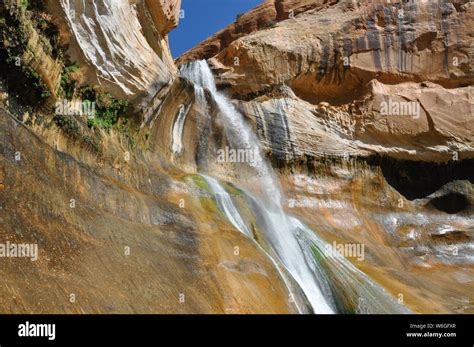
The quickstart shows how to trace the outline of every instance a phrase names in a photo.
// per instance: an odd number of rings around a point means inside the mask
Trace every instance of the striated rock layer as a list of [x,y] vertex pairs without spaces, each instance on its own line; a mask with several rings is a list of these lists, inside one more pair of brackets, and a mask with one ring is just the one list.
[[[287,3],[285,13],[293,13],[274,25],[242,36],[224,45],[211,58],[204,47],[217,35],[180,57],[178,63],[193,58],[209,58],[217,74],[221,87],[234,97],[240,99],[239,109],[251,119],[264,143],[278,159],[293,160],[307,154],[313,157],[336,156],[344,157],[380,154],[402,159],[443,161],[471,158],[473,154],[474,97],[473,92],[474,72],[472,68],[473,26],[474,5],[467,1],[452,2],[443,0],[411,3],[378,1],[363,2],[343,1],[323,2],[315,1]],[[245,15],[260,19],[260,7]],[[223,31],[232,32],[234,26],[239,24],[240,19]],[[267,1],[262,7],[269,6]]]
[[[229,226],[209,200],[206,204],[199,200],[186,182],[190,179],[180,172],[173,176],[159,168],[156,161],[139,151],[134,151],[124,146],[115,138],[108,138],[105,152],[98,163],[94,155],[85,151],[56,132],[56,150],[4,112],[0,111],[1,158],[0,199],[2,228],[0,234],[2,242],[38,244],[38,260],[34,262],[27,258],[2,258],[1,274],[4,284],[0,290],[0,310],[5,313],[217,313],[289,313],[297,311],[287,301],[287,292],[275,268],[256,246]],[[238,257],[233,253],[236,246],[241,250]],[[132,158],[127,161],[127,152]],[[70,302],[73,294],[76,301]]]
[[[287,13],[297,13],[261,27],[251,24],[273,13],[269,1],[241,17],[236,22],[183,55],[177,62],[206,58],[212,66],[221,89],[234,98],[234,105],[249,120],[272,161],[280,169],[282,182],[287,192],[288,209],[301,216],[329,241],[364,244],[369,255],[363,262],[354,260],[354,264],[377,280],[395,296],[402,297],[410,308],[417,312],[472,312],[473,295],[472,250],[474,223],[472,207],[474,114],[473,26],[474,7],[470,1],[382,2],[335,1],[327,2],[309,1],[305,7],[289,6]],[[183,154],[183,163],[199,156],[204,141],[210,154],[228,145],[225,139],[204,129],[196,135],[189,129],[197,125],[191,108],[184,131],[190,139]],[[211,122],[219,122],[219,110],[211,110]],[[213,174],[227,175],[211,165]],[[236,28],[244,22],[248,25],[237,33]],[[207,135],[207,141],[198,140]]]
[[[313,103],[324,101],[335,103],[349,102],[363,93],[368,82],[375,78],[381,82],[391,84],[407,81],[421,82],[432,81],[449,88],[466,86],[472,83],[474,78],[471,66],[473,35],[472,21],[474,14],[473,4],[465,0],[463,5],[443,0],[417,3],[393,2],[368,2],[335,1],[329,6],[309,10],[277,23],[270,27],[242,37],[221,49],[215,57],[215,67],[229,71],[220,75],[222,82],[235,97],[248,98],[265,92],[274,85],[287,84],[301,98]],[[197,48],[197,57],[201,57]]]
[[[332,106],[326,103],[314,105],[302,100],[294,95],[287,96],[282,95],[278,98],[258,98],[248,102],[242,101],[238,103],[239,109],[255,122],[255,127],[263,142],[277,160],[286,160],[290,161],[309,155],[316,158],[331,156],[345,158],[361,156],[382,155],[400,159],[435,161],[439,162],[472,158],[474,153],[474,90],[472,86],[453,89],[447,89],[432,83],[424,83],[420,84],[409,82],[393,85],[387,85],[374,80],[369,85],[370,91],[361,99],[343,106]],[[402,115],[392,114],[383,114],[381,108],[392,105],[412,105],[415,112]]]
[[[347,257],[356,267],[385,289],[389,296],[414,312],[474,312],[473,264],[474,200],[472,26],[473,7],[472,2],[439,0],[425,2],[268,0],[179,59],[179,63],[208,57],[221,90],[234,98],[231,102],[252,126],[266,155],[279,170],[284,210],[306,222],[327,243],[365,245],[364,257]],[[24,115],[13,107],[2,107],[0,121],[0,212],[2,241],[38,243],[40,258],[36,263],[26,259],[2,259],[0,296],[2,312],[92,312],[293,313],[298,311],[284,276],[254,242],[243,236],[221,211],[197,172],[232,182],[246,176],[245,163],[220,163],[217,152],[231,145],[220,108],[210,90],[200,90],[178,74],[169,54],[166,35],[178,20],[179,1],[79,1],[47,2],[64,40],[70,42],[68,53],[73,61],[77,61],[87,80],[100,82],[106,91],[129,98],[143,113],[132,142],[118,127],[109,132],[79,129],[79,139],[67,135],[45,114]],[[242,206],[247,202],[239,188],[226,184],[227,188]],[[364,304],[351,297],[352,312],[367,313]],[[255,220],[245,220],[254,235],[259,235]],[[336,293],[342,284],[336,281],[329,288]],[[342,270],[336,267],[324,269],[331,274]],[[99,144],[91,145],[92,134]],[[350,300],[340,295],[341,302]]]
[[[61,0],[59,8],[57,2],[49,1],[48,5],[51,11],[57,14],[61,23],[64,18],[71,34],[71,44],[75,47],[70,47],[71,52],[74,59],[82,60],[90,66],[88,78],[91,83],[96,80],[118,97],[124,97],[138,102],[142,99],[148,101],[161,89],[167,86],[175,71],[169,48],[167,33],[178,24],[180,1],[131,1],[127,0],[111,1],[96,1],[86,4],[81,1]],[[63,24],[63,31],[67,31]]]

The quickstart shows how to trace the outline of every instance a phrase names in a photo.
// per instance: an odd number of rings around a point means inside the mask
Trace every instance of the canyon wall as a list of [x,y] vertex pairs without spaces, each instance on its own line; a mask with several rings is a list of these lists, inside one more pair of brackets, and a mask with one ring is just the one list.
[[[473,312],[473,186],[474,122],[473,27],[474,5],[467,0],[438,0],[422,2],[379,1],[268,0],[179,58],[175,64],[169,52],[167,33],[178,24],[180,1],[80,1],[47,1],[43,11],[52,17],[69,60],[78,64],[81,85],[98,83],[105,91],[129,101],[139,115],[136,129],[117,124],[110,130],[90,128],[79,118],[79,124],[57,122],[49,109],[24,107],[2,86],[0,197],[3,240],[39,244],[40,260],[32,265],[29,259],[6,259],[0,270],[6,284],[0,291],[2,312],[142,313],[147,312],[240,313],[298,313],[283,276],[256,243],[240,234],[220,210],[199,173],[207,173],[232,183],[240,163],[219,164],[216,152],[230,145],[219,106],[208,90],[197,94],[195,85],[178,74],[177,65],[198,59],[208,59],[220,89],[252,126],[268,158],[277,169],[285,195],[283,209],[305,221],[327,242],[365,244],[366,258],[352,263],[414,312]],[[45,53],[41,64],[30,64],[55,99],[61,98],[62,61],[52,53]],[[236,199],[242,199],[237,188],[228,187]],[[253,233],[258,233],[255,221],[249,220]],[[35,92],[31,86],[24,93]]]
[[48,10],[55,15],[56,20],[62,31],[63,37],[68,40],[68,51],[73,61],[78,61],[84,69],[86,83],[99,83],[117,97],[129,99],[136,104],[147,103],[158,91],[167,86],[174,77],[176,70],[169,48],[167,33],[178,25],[180,1],[131,1],[127,0],[113,1],[95,1],[86,5],[81,1],[73,1],[65,0],[60,2],[54,1],[48,1]]
[[[8,88],[13,83],[4,83],[2,66],[0,117],[0,213],[2,242],[38,244],[38,261],[25,258],[2,258],[1,275],[5,284],[0,290],[0,311],[7,313],[254,313],[294,313],[298,310],[288,299],[288,292],[279,272],[255,244],[238,233],[227,222],[203,188],[196,185],[194,174],[171,169],[162,147],[159,133],[152,133],[144,126],[142,132],[134,128],[112,129],[89,128],[82,117],[60,117],[47,105],[32,107]],[[67,49],[68,58],[77,64],[75,73],[84,75],[81,84],[98,82],[105,91],[128,98],[138,107],[147,100],[167,114],[167,121],[172,122],[183,98],[190,98],[192,92],[176,75],[176,68],[170,57],[166,34],[176,25],[180,1],[99,1],[86,4],[80,1],[61,1],[28,10],[15,1],[1,11],[7,17],[13,10],[31,23],[38,15],[50,14]],[[21,84],[26,94],[36,92],[34,85]],[[65,61],[55,60],[62,73]],[[60,100],[65,96],[58,93],[51,101]],[[42,43],[52,39],[42,33]],[[30,65],[40,73],[42,65]],[[16,13],[11,20],[18,20]],[[234,255],[238,246],[239,256]]]
[[[447,161],[453,158],[472,158],[474,123],[473,88],[474,77],[473,60],[474,34],[472,25],[474,10],[472,3],[467,1],[394,2],[374,1],[369,2],[341,1],[284,2],[287,16],[260,30],[249,24],[248,31],[241,31],[239,37],[222,44],[212,57],[207,53],[214,46],[213,41],[222,36],[231,36],[241,19],[180,57],[177,62],[184,62],[191,58],[209,58],[218,76],[218,82],[225,91],[240,101],[239,109],[255,121],[256,127],[268,148],[272,148],[276,155],[291,160],[307,154],[314,156],[369,156],[377,153],[403,159]],[[277,3],[266,2],[244,16],[258,21],[261,16],[261,9]],[[413,106],[413,110],[401,110],[401,117],[394,116],[390,110],[394,105]],[[260,110],[274,116],[259,119]]]
[[322,8],[325,4],[335,2],[326,0],[266,0],[249,12],[238,15],[236,21],[198,44],[197,46],[185,53],[177,59],[177,64],[184,64],[191,61],[201,59],[208,59],[212,57],[228,46],[234,41],[253,32],[267,28],[282,20],[313,8]]
[[[286,16],[277,15],[275,5],[282,2],[268,1],[238,18],[236,22],[206,40],[176,60],[178,64],[197,59],[207,59],[213,69],[219,88],[234,99],[234,105],[251,123],[272,162],[280,171],[289,209],[309,223],[329,240],[364,244],[369,250],[370,260],[354,263],[382,284],[395,296],[403,297],[408,306],[418,312],[472,312],[473,296],[463,289],[472,288],[473,195],[474,115],[473,23],[474,7],[471,1],[442,1],[417,2],[388,1],[330,1],[286,2]],[[229,144],[224,137],[205,130],[206,126],[195,137],[188,127],[195,128],[197,116],[191,107],[184,130],[188,143],[182,156],[184,163],[199,157],[204,143],[210,157]],[[207,129],[218,129],[219,110],[210,110],[212,118],[203,124],[216,123]],[[207,163],[197,162],[198,166],[223,177],[227,174]],[[448,295],[452,300],[442,301]]]

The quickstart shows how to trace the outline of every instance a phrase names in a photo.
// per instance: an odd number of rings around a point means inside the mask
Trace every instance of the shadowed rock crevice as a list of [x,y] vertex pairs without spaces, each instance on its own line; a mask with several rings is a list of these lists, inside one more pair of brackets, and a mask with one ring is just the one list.
[[[440,163],[400,160],[389,158],[373,159],[370,161],[381,168],[383,175],[389,184],[405,197],[410,200],[426,197],[435,192],[447,183],[457,180],[467,180],[474,184],[474,160],[453,161],[446,163]],[[462,199],[449,195],[445,198],[442,198],[436,203],[438,208],[449,213],[457,213],[446,211],[457,210],[453,207],[465,206]]]
[[470,206],[469,200],[462,194],[454,192],[453,192],[434,198],[431,202],[431,204],[441,211],[451,214],[455,214],[462,211],[466,209]]

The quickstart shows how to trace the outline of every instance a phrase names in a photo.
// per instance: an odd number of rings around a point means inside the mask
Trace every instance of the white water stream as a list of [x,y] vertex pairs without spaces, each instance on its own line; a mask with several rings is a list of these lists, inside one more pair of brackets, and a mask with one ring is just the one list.
[[[281,190],[274,171],[261,152],[259,141],[243,117],[235,108],[227,97],[218,92],[211,70],[205,61],[194,61],[180,68],[181,76],[193,82],[195,86],[197,105],[205,115],[208,107],[203,88],[208,90],[219,110],[219,114],[224,124],[227,138],[233,148],[253,150],[256,155],[253,166],[263,196],[257,199],[253,194],[245,191],[245,196],[251,205],[264,240],[261,241],[272,251],[268,255],[272,261],[282,265],[298,285],[315,313],[336,313],[336,306],[327,272],[316,259],[315,252],[324,248],[325,244],[316,234],[297,219],[286,214],[281,205]],[[389,312],[395,310],[396,312],[403,311],[385,292],[343,257],[333,257],[328,260],[327,265],[337,267],[331,274],[338,277],[338,283],[360,298],[368,288],[375,288],[371,293],[367,305],[373,307],[375,311]],[[254,238],[245,221],[232,199],[232,197],[217,180],[206,175],[202,175],[213,194],[219,208],[233,226],[248,237]],[[344,276],[355,276],[356,280]],[[387,302],[390,310],[385,309]],[[354,290],[353,285],[359,285]]]

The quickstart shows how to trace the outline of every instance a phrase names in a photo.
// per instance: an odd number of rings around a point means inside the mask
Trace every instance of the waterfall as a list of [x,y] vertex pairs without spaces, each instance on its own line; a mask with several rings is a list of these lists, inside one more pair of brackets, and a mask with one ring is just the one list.
[[297,300],[295,300],[295,294],[292,289],[292,287],[287,275],[282,271],[280,265],[254,238],[251,232],[245,223],[243,218],[234,203],[230,194],[224,189],[219,181],[207,175],[201,174],[200,176],[204,179],[213,193],[220,209],[234,226],[238,230],[243,234],[252,239],[260,250],[268,257],[283,280],[291,296],[292,300],[299,312],[305,312],[301,309]]
[[[329,245],[318,237],[316,233],[295,217],[287,216],[287,220],[297,240],[306,263],[317,280],[325,301],[333,311],[348,313],[366,313],[377,314],[400,313],[411,313],[406,307],[395,300],[381,287],[356,267],[344,257],[336,253],[329,253],[325,251]],[[201,174],[208,185],[218,204],[219,208],[236,228],[246,236],[252,238],[277,268],[292,296],[296,295],[291,290],[291,285],[283,272],[279,268],[279,257],[268,253],[264,249],[250,233],[241,213],[234,203],[232,198],[219,181],[206,175]],[[275,224],[279,221],[275,214],[267,209],[260,200],[245,190],[240,190],[251,207],[259,229],[264,233],[272,233],[275,229]],[[312,307],[317,314],[323,312],[321,306]],[[304,287],[297,283],[306,295],[308,286]],[[227,207],[223,207],[219,200],[225,200]],[[290,273],[295,280],[294,273]]]
[[206,112],[207,110],[207,103],[204,90],[200,85],[195,85],[194,87],[195,91],[196,103],[197,106],[201,111]]
[[[284,267],[298,285],[315,313],[334,313],[337,309],[337,305],[332,295],[333,289],[328,278],[328,272],[316,261],[315,251],[323,246],[313,231],[306,227],[298,220],[286,214],[281,205],[281,190],[276,175],[262,153],[258,139],[242,116],[235,108],[227,97],[217,91],[213,75],[206,61],[194,61],[180,68],[180,74],[195,84],[195,93],[200,93],[197,105],[204,114],[208,108],[206,100],[201,92],[203,88],[208,90],[216,105],[225,128],[225,132],[229,142],[233,148],[253,150],[256,154],[256,159],[252,166],[259,186],[263,193],[261,197],[257,198],[249,192],[245,192],[247,200],[252,207],[262,238],[258,240],[271,250],[268,255]],[[230,196],[216,179],[203,175],[204,178],[212,192],[220,210],[225,214],[231,224],[248,237],[254,238]],[[349,263],[352,267],[350,271],[346,269],[346,273],[356,273],[353,266],[347,261],[344,263],[340,259],[331,263],[343,268],[349,268]],[[357,291],[358,295],[363,291]]]
[[[198,86],[208,89],[218,108],[224,124],[227,137],[233,148],[252,150],[256,154],[253,166],[265,194],[266,201],[269,206],[266,216],[265,238],[272,250],[303,291],[315,312],[320,313],[333,313],[331,306],[325,299],[318,285],[318,280],[307,263],[303,253],[293,233],[293,227],[288,223],[288,219],[282,209],[280,188],[273,171],[265,159],[261,151],[258,139],[242,116],[225,96],[218,92],[211,70],[205,61],[196,61],[180,68],[180,74]],[[222,193],[219,189],[216,191],[218,203],[228,217],[232,224],[237,223],[234,210],[223,198]]]
[[227,217],[231,223],[236,229],[240,231],[248,237],[253,237],[250,231],[247,227],[243,219],[237,210],[230,196],[225,189],[221,186],[217,180],[211,177],[206,175],[201,175],[205,180],[213,192],[216,198],[218,205],[220,209]]
[[[206,61],[202,60],[190,62],[189,64],[180,67],[180,74],[195,84],[210,91],[213,99],[218,107],[225,129],[225,133],[232,147],[236,149],[246,150],[254,154],[254,161],[249,164],[256,173],[254,178],[258,179],[259,186],[263,189],[263,193],[269,202],[274,202],[279,206],[281,203],[281,195],[278,181],[275,177],[273,170],[266,160],[260,148],[260,144],[256,136],[250,127],[245,121],[243,117],[235,108],[227,97],[217,91],[214,77]],[[207,105],[205,98],[199,100]],[[207,111],[203,110],[204,114]]]

